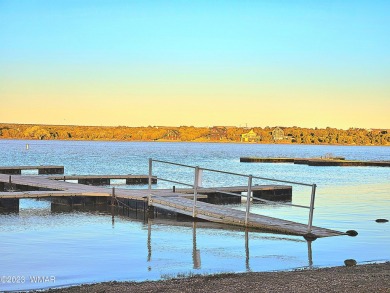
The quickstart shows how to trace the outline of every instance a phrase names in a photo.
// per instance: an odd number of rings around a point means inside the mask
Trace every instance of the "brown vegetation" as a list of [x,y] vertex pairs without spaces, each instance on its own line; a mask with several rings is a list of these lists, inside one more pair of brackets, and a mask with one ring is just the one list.
[[[251,129],[240,127],[195,127],[191,126],[169,127],[159,127],[155,126],[141,127],[130,127],[120,126],[114,127],[92,126],[37,125],[19,124],[6,124],[0,124],[0,139],[27,139],[50,140],[109,140],[132,141],[186,141],[209,142],[240,142],[243,134],[248,133]],[[388,129],[370,129],[352,128],[344,130],[328,127],[324,129],[315,128],[285,127],[280,127],[275,135],[275,127],[254,127],[253,130],[257,136],[256,143],[275,143],[298,144],[332,144],[355,145],[390,145],[390,134]]]

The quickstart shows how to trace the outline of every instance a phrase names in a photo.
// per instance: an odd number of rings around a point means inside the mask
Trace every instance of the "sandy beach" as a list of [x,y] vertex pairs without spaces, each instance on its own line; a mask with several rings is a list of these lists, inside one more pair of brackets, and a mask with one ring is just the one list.
[[206,276],[199,276],[158,281],[134,282],[109,282],[55,289],[50,289],[44,292],[66,293],[87,292],[182,292],[298,292],[390,292],[390,262],[387,263],[337,267],[317,269],[280,272],[270,272],[214,275]]

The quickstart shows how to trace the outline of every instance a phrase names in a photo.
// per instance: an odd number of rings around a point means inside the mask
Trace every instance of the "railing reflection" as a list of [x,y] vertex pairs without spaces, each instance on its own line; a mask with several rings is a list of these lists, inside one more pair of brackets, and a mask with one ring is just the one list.
[[308,262],[309,268],[312,268],[313,267],[312,252],[312,241],[308,240],[307,242],[308,250]]
[[151,260],[152,253],[151,238],[151,234],[152,220],[150,219],[148,219],[148,229],[147,246],[148,252],[147,261],[150,262]]
[[[107,215],[111,214],[112,224],[112,228],[115,228],[115,216],[120,216],[121,214],[118,209],[114,206],[104,207],[70,207],[61,205],[57,205],[51,204],[51,212],[57,213],[60,212],[60,213],[71,212],[77,210],[95,211],[106,212]],[[197,230],[200,222],[192,221],[192,255],[193,269],[202,269],[201,255],[201,251],[198,247],[197,240]],[[250,253],[250,229],[245,229],[244,236],[245,241],[244,245],[245,259],[245,268],[248,273],[252,271],[250,260],[251,262]],[[147,262],[150,263],[152,259],[152,232],[153,218],[146,218],[147,230]],[[307,246],[307,256],[308,268],[313,268],[313,262],[312,241],[306,240]],[[130,216],[130,212],[126,212],[126,216]],[[137,219],[136,214],[134,214],[132,218]],[[253,235],[258,235],[258,232],[253,232]],[[151,265],[149,265],[148,270],[152,270]],[[177,221],[177,225],[183,225],[178,222]],[[303,243],[303,239],[299,241]],[[188,221],[186,225],[188,228]]]
[[245,231],[245,248],[246,262],[245,260],[246,270],[247,272],[251,272],[250,266],[250,262],[249,245],[249,233],[247,228]]
[[[249,238],[249,232],[247,228],[245,231],[245,252],[246,258],[245,263],[247,273],[252,271],[250,267],[250,257]],[[307,244],[307,250],[308,264],[308,268],[310,268],[310,270],[313,266],[312,251],[312,241],[308,240],[306,240]]]
[[200,251],[201,250],[197,249],[196,232],[196,223],[194,220],[193,225],[193,250],[192,254],[193,260],[193,268],[195,269],[199,269],[201,268],[201,264]]
[[[197,245],[197,222],[194,221],[192,224],[192,253],[193,269],[201,269],[202,264],[201,263],[201,254],[200,250]],[[245,267],[247,272],[252,272],[250,261],[250,238],[249,231],[250,230],[246,229],[244,234],[245,238]],[[152,220],[149,218],[147,223],[148,227],[147,247],[148,253],[147,258],[147,262],[151,262],[152,254],[152,243],[151,239],[152,229]],[[308,268],[313,268],[312,249],[312,241],[306,241],[307,245]],[[149,265],[148,270],[151,270],[151,267]]]

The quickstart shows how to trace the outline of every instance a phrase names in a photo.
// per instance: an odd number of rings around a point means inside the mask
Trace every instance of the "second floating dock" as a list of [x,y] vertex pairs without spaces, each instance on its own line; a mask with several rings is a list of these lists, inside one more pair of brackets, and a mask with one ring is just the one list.
[[390,161],[367,161],[347,160],[338,157],[334,158],[283,158],[272,158],[250,157],[240,157],[240,162],[249,163],[284,163],[305,164],[311,166],[363,166],[386,167],[390,167]]

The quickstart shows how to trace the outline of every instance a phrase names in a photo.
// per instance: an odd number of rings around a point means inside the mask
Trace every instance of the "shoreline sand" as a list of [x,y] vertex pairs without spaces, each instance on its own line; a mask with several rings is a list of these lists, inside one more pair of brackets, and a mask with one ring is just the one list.
[[203,276],[198,276],[156,281],[132,282],[110,282],[91,284],[87,284],[65,288],[49,289],[43,292],[62,293],[74,293],[79,292],[83,293],[96,292],[140,292],[144,293],[149,292],[219,292],[291,292],[348,292],[352,291],[359,292],[390,292],[390,262],[375,264],[368,264],[346,267],[348,266],[300,270],[290,271],[226,274]]

